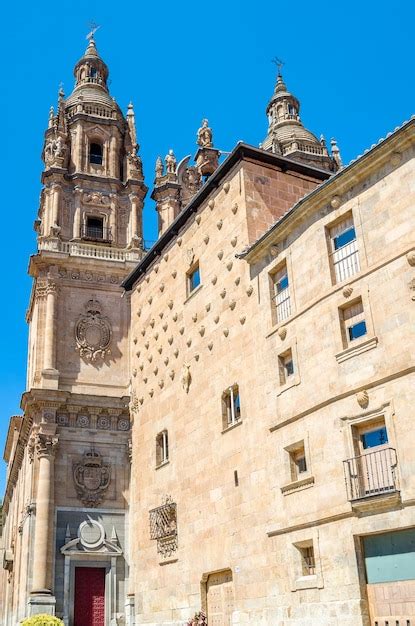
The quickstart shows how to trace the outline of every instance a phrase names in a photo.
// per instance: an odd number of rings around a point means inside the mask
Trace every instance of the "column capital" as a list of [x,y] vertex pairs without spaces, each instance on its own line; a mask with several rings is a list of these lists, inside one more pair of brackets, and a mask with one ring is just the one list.
[[45,458],[53,458],[58,444],[58,436],[44,433],[37,433],[35,437],[35,446],[36,454],[38,459]]

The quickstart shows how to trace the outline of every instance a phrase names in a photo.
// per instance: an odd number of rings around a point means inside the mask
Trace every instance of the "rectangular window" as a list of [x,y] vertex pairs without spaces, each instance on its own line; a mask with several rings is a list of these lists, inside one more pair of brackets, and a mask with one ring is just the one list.
[[283,385],[289,382],[291,378],[294,374],[294,365],[292,352],[291,348],[278,357],[279,365],[279,371],[280,383]]
[[305,576],[310,576],[315,575],[316,571],[315,562],[314,549],[312,543],[308,546],[300,547],[299,550],[301,555],[302,575]]
[[362,301],[360,298],[359,300],[341,310],[343,340],[345,347],[352,345],[354,341],[366,335],[367,333],[367,328],[364,313]]
[[187,280],[188,294],[192,293],[201,283],[201,280],[199,264],[197,262],[197,264],[193,266],[190,272],[188,272],[187,276]]
[[301,479],[307,471],[307,465],[304,444],[304,442],[300,442],[295,448],[289,449],[291,480],[294,482]]
[[239,389],[238,385],[234,385],[225,391],[222,397],[222,407],[223,429],[228,428],[240,422],[241,418],[241,409]]
[[291,309],[290,294],[288,274],[286,264],[272,275],[274,291],[274,297],[277,315],[277,323],[281,322],[286,319],[291,315]]
[[168,431],[166,429],[157,435],[156,442],[156,465],[159,466],[164,464],[168,462],[169,458]]
[[336,284],[343,281],[360,271],[360,267],[357,243],[356,234],[352,215],[349,216],[329,229],[331,261]]

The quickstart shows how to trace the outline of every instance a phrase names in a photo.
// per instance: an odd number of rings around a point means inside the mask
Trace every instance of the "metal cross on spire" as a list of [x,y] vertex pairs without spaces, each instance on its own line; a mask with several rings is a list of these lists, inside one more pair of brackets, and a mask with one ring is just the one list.
[[92,20],[89,24],[90,32],[87,34],[86,39],[90,41],[91,40],[94,38],[94,35],[96,31],[100,28],[100,25],[97,24],[93,21]]
[[281,71],[284,64],[285,66],[285,62],[278,58],[279,57],[275,57],[272,59],[272,63],[273,63],[277,66],[278,70],[278,76],[281,76]]

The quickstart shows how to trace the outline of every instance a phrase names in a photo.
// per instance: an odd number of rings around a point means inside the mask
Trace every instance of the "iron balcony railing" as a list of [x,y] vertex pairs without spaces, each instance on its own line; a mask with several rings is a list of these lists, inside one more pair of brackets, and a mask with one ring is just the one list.
[[96,241],[101,241],[112,242],[112,237],[111,228],[107,227],[101,227],[84,224],[83,223],[81,231],[81,238]]
[[346,485],[349,501],[353,501],[394,492],[398,491],[396,471],[397,465],[397,457],[395,449],[389,447],[383,449],[352,458],[344,461],[344,468]]

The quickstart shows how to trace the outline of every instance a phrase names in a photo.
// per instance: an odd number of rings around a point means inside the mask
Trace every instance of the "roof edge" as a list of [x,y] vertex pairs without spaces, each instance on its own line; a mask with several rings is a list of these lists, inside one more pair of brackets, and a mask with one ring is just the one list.
[[329,171],[308,165],[241,142],[238,142],[233,150],[183,210],[179,214],[169,227],[159,238],[143,259],[121,284],[126,291],[130,291],[139,278],[143,275],[154,260],[176,236],[192,214],[196,212],[205,199],[217,189],[222,180],[234,166],[244,159],[251,159],[279,167],[283,171],[294,171],[318,178],[324,181],[333,174]]

